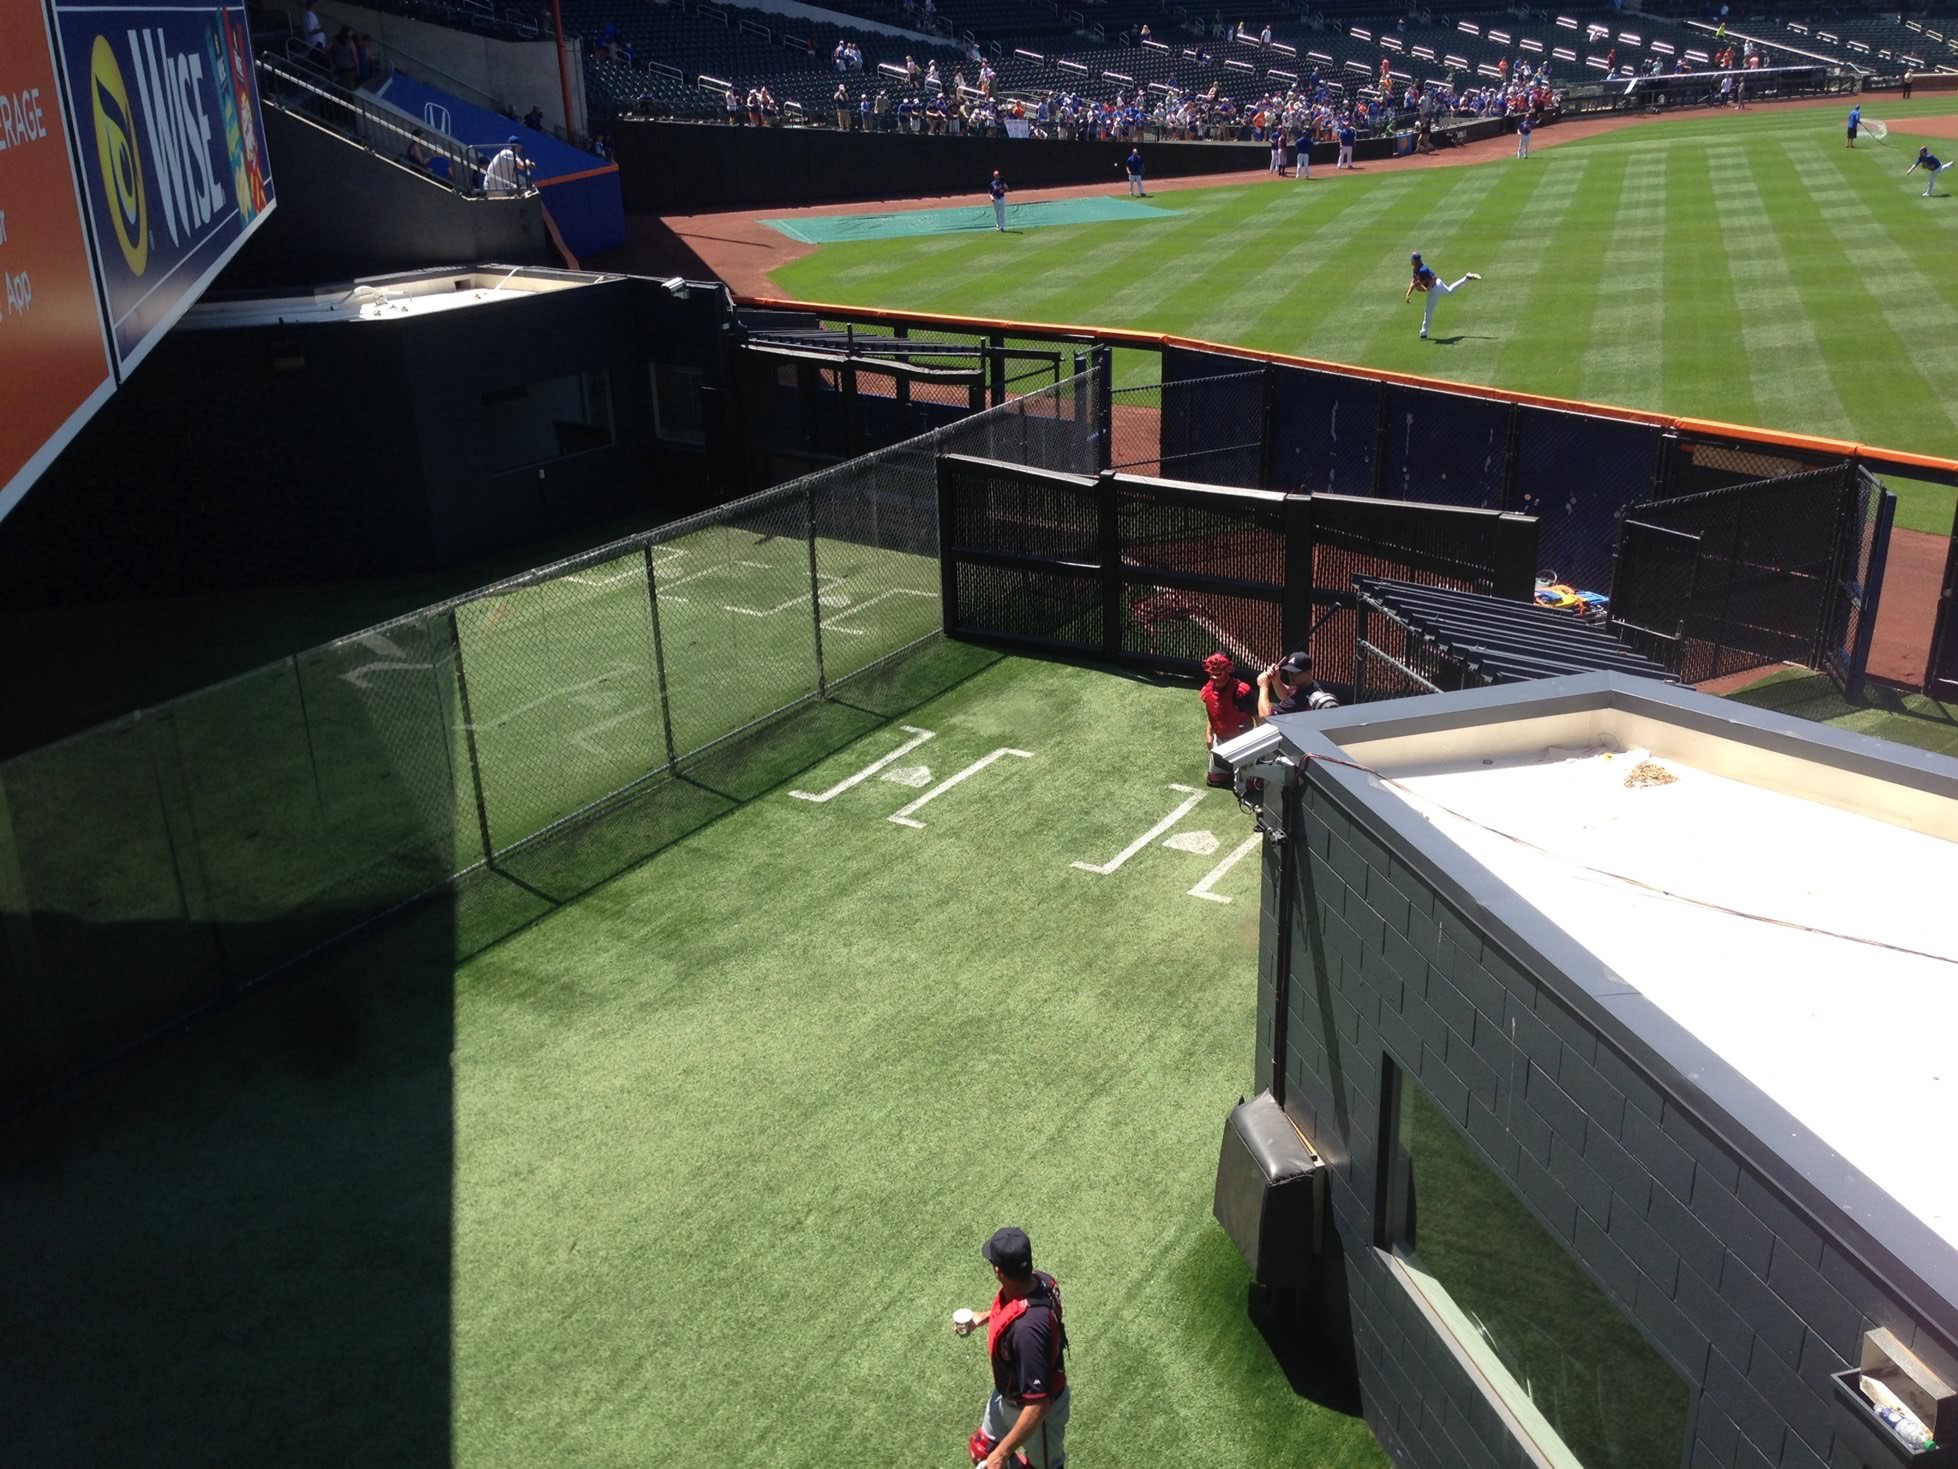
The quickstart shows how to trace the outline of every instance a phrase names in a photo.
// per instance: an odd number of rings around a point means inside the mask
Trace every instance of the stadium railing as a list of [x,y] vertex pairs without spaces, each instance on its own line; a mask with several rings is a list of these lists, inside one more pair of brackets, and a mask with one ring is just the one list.
[[751,734],[870,677],[942,630],[935,463],[947,451],[1065,471],[1093,471],[1102,455],[1094,369],[917,438],[468,594],[0,763],[0,1111],[12,1108],[318,950],[474,873],[510,874],[520,857],[544,867],[555,837],[618,848],[618,867],[639,857],[627,808],[688,786],[702,770],[723,768]]

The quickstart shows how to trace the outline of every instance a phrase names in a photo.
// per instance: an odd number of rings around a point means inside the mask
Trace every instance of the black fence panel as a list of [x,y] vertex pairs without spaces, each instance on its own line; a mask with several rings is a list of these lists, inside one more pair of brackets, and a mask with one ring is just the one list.
[[1612,584],[1611,625],[1620,639],[1676,673],[1683,664],[1686,633],[1702,542],[1699,534],[1629,519],[1622,526]]
[[1160,387],[1160,464],[1163,475],[1225,486],[1261,487],[1265,420],[1265,373],[1261,369],[1175,382],[1165,381]]
[[1665,473],[1655,492],[1659,498],[1675,498],[1803,474],[1845,463],[1844,457],[1821,451],[1727,439],[1682,432],[1667,436],[1669,453]]
[[1382,384],[1371,380],[1299,368],[1278,368],[1273,395],[1269,489],[1363,496],[1375,493],[1380,442]]
[[1357,672],[1353,580],[1358,575],[1424,583],[1525,600],[1531,597],[1537,547],[1535,521],[1491,510],[1319,495],[1312,500],[1312,587],[1322,611],[1310,637],[1316,677],[1339,688],[1351,688]]
[[1859,467],[1855,470],[1855,491],[1845,511],[1850,542],[1838,610],[1838,619],[1825,646],[1827,665],[1851,700],[1860,700],[1879,611],[1890,536],[1896,508],[1896,496],[1867,471]]
[[1629,507],[1653,497],[1663,433],[1657,426],[1526,405],[1517,407],[1517,446],[1507,508],[1538,519],[1540,568],[1557,573],[1554,578],[1586,590],[1602,590],[1610,586],[1613,548],[1620,516]]
[[1107,649],[1107,585],[1103,573],[1105,522],[1100,482],[1086,477],[1025,468],[958,454],[944,454],[937,461],[939,519],[943,540],[944,629],[949,634],[1029,644],[1044,650],[1100,657]]
[[[1851,464],[1636,506],[1628,525],[1663,528],[1699,537],[1683,631],[1670,667],[1685,682],[1698,683],[1769,664],[1789,661],[1817,669],[1840,644],[1845,627],[1844,593],[1860,543],[1857,514],[1864,486]],[[1654,537],[1644,528],[1633,532],[1629,560],[1635,577],[1659,578],[1676,592],[1681,572],[1653,553]],[[1648,588],[1633,587],[1634,609],[1650,621],[1657,598]],[[1614,623],[1621,615],[1614,586]],[[1658,658],[1656,647],[1639,648]]]
[[1498,400],[1396,384],[1386,386],[1385,468],[1379,492],[1390,499],[1495,510],[1504,509],[1507,452],[1512,405]]
[[1209,652],[1225,651],[1247,669],[1274,661],[1284,649],[1287,546],[1286,497],[1271,493],[1174,484],[1114,475],[1104,482],[1104,493],[1111,496],[1123,616],[1119,652],[1152,667],[1195,667]]

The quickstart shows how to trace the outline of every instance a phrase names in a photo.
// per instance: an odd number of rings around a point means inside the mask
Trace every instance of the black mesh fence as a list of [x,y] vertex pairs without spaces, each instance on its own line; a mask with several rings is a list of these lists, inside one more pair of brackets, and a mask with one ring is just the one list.
[[[1622,602],[1614,585],[1613,622],[1633,647],[1667,666],[1685,682],[1698,683],[1769,664],[1787,662],[1816,667],[1841,646],[1845,619],[1844,599],[1861,542],[1863,481],[1852,465],[1838,466],[1643,504],[1631,511],[1620,546],[1619,566],[1629,604]],[[1676,609],[1684,587],[1683,617]]]
[[1246,669],[1263,665],[1284,648],[1288,521],[1286,497],[1268,492],[1211,490],[1114,475],[1102,491],[1112,498],[1115,564],[1119,572],[1123,621],[1119,651],[1152,667],[1194,667],[1210,652],[1225,650]]
[[1539,569],[1553,573],[1549,578],[1587,590],[1605,591],[1611,583],[1613,549],[1619,517],[1628,507],[1653,497],[1663,433],[1656,425],[1531,405],[1517,407],[1516,452],[1507,509],[1534,516],[1539,524]]
[[1361,496],[1375,493],[1381,456],[1381,384],[1342,374],[1287,367],[1277,371],[1273,394],[1271,469],[1274,481],[1267,487],[1302,492]]
[[1264,448],[1265,372],[1240,370],[1213,375],[1116,389],[1112,392],[1110,467],[1116,470],[1207,484],[1250,487],[1259,485]]
[[[535,867],[546,837],[607,848],[620,865],[645,854],[595,822],[710,766],[742,736],[880,669],[942,628],[936,457],[960,449],[1039,467],[1093,470],[1099,454],[1092,378],[1071,379],[924,437],[532,572],[5,762],[0,778],[0,1107],[17,1102],[460,876]],[[1048,628],[1081,614],[1052,575],[1030,600]],[[1100,595],[1091,584],[1085,612],[1100,617]]]
[[1386,410],[1385,461],[1381,493],[1394,499],[1496,510],[1505,509],[1507,455],[1512,406],[1501,401],[1391,383],[1385,387]]
[[1837,622],[1824,648],[1827,664],[1851,700],[1860,699],[1878,617],[1890,536],[1896,508],[1896,497],[1865,469],[1855,469],[1855,492],[1847,513],[1850,540]]

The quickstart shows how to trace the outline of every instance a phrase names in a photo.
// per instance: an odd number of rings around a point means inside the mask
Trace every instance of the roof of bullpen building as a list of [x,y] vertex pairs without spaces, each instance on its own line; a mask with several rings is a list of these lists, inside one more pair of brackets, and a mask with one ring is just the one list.
[[1958,1033],[1958,928],[1946,906],[1958,888],[1958,761],[1623,674],[1593,674],[1372,704],[1273,721],[1296,751],[1330,758],[1314,774],[1430,880],[1438,880],[1494,940],[1591,1018],[1741,1152],[1778,1167],[1791,1192],[1868,1237],[1941,1300],[1948,1320],[1958,1306],[1958,1178],[1935,1161],[1958,1093],[1948,1038]]

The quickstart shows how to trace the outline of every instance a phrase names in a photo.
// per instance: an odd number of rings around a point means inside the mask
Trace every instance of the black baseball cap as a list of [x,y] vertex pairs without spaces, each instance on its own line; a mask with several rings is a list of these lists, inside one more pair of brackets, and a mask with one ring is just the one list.
[[982,1257],[1009,1275],[1017,1278],[1026,1276],[1032,1269],[1032,1254],[1030,1240],[1025,1231],[1017,1227],[1008,1226],[997,1230],[981,1249]]
[[1286,655],[1279,665],[1279,671],[1289,678],[1294,678],[1312,672],[1313,661],[1310,655],[1303,651],[1295,651]]

